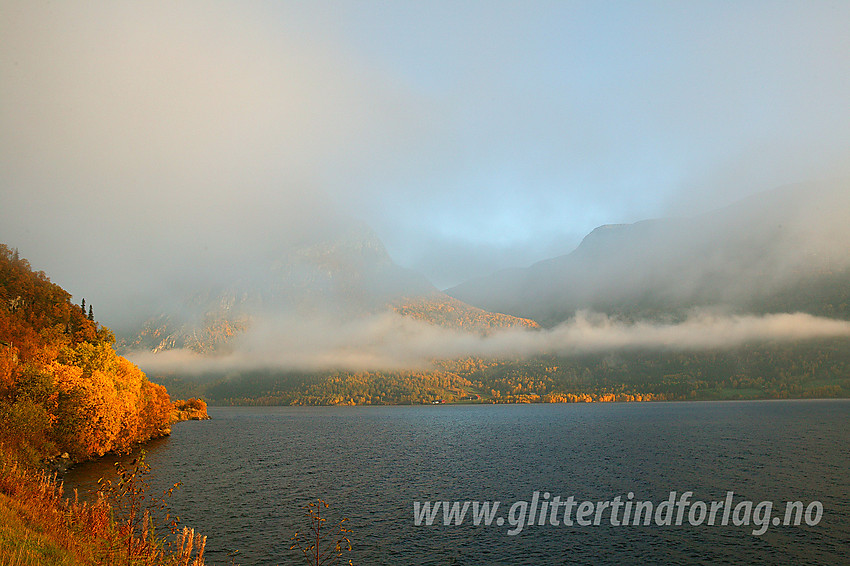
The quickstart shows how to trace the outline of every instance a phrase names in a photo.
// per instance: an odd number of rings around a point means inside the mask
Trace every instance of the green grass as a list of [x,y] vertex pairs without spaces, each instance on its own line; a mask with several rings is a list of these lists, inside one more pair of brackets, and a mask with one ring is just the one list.
[[72,551],[62,546],[52,534],[30,521],[20,503],[10,498],[4,494],[0,494],[0,566],[39,566],[48,564],[59,566],[82,566]]

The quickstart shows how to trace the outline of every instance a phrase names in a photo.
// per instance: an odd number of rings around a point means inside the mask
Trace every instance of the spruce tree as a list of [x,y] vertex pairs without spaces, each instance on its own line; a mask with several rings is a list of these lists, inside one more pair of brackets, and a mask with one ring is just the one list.
[[88,315],[88,320],[93,321],[94,321],[93,310],[92,306],[90,305],[89,304]]

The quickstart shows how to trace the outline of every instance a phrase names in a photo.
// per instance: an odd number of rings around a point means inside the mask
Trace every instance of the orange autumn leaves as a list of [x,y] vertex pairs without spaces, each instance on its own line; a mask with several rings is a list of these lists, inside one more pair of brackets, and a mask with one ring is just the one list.
[[83,309],[71,303],[69,294],[53,283],[41,272],[33,272],[27,262],[5,246],[0,245],[0,424],[0,442],[33,460],[67,452],[77,461],[111,452],[123,452],[135,444],[167,432],[171,415],[171,404],[165,388],[150,382],[136,366],[116,354],[113,347],[114,337],[108,329],[88,320]]
[[169,423],[171,408],[170,400],[164,387],[150,382],[138,368],[122,357],[115,356],[113,351],[112,356],[103,359],[104,363],[87,372],[81,366],[54,362],[45,368],[53,375],[56,392],[55,415],[60,424],[57,429],[56,439],[71,455],[80,458],[102,455],[109,451],[123,452],[129,450],[133,444],[162,434]]

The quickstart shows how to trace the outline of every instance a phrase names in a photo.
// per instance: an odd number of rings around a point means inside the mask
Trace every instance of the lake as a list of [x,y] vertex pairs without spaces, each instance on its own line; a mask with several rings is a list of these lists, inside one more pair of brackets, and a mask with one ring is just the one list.
[[[171,508],[186,524],[207,535],[207,564],[230,564],[233,550],[240,565],[307,564],[290,547],[290,537],[308,525],[302,507],[319,496],[330,504],[329,518],[347,517],[355,565],[727,564],[836,564],[850,561],[850,401],[789,401],[600,404],[471,405],[355,407],[210,407],[211,420],[175,424],[171,437],[149,443],[147,461],[156,476],[150,481],[159,492],[178,480],[184,484],[171,500]],[[735,501],[773,502],[773,517],[784,517],[785,501],[821,502],[823,514],[815,524],[767,526],[763,534],[753,536],[754,525],[688,524],[688,507],[681,526],[637,522],[618,527],[604,514],[600,525],[534,524],[511,536],[510,507],[525,500],[529,514],[535,490],[539,502],[562,501],[651,501],[657,506],[675,492],[693,491],[690,501],[719,502],[732,490]],[[474,525],[469,514],[461,525],[442,525],[442,511],[433,525],[414,525],[414,501],[500,501],[503,525]],[[113,466],[107,458],[70,469],[65,478],[67,487],[89,488]]]

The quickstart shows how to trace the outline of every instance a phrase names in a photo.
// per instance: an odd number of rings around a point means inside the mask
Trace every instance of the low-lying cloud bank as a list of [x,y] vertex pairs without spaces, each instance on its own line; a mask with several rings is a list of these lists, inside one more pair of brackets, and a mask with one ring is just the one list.
[[438,327],[390,313],[351,322],[333,325],[320,321],[266,320],[255,323],[251,330],[237,340],[231,352],[214,356],[204,356],[188,350],[174,350],[157,353],[133,352],[127,356],[148,372],[193,374],[260,369],[303,370],[376,370],[425,369],[433,359],[450,359],[468,356],[514,358],[542,354],[575,355],[600,352],[641,349],[683,351],[730,348],[753,342],[789,342],[817,338],[850,337],[850,322],[816,317],[802,312],[765,315],[722,315],[697,311],[682,322],[662,323],[643,321],[626,323],[598,313],[580,312],[572,319],[550,330],[531,330],[509,329],[482,336]]

